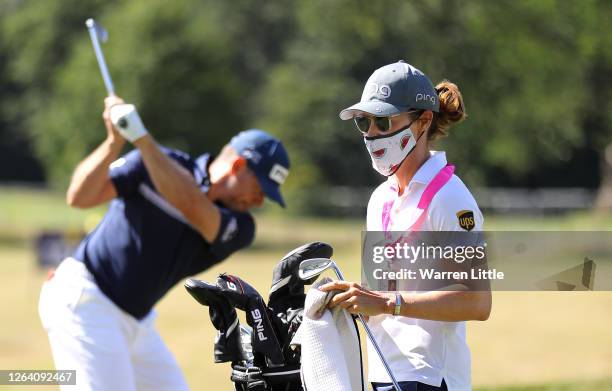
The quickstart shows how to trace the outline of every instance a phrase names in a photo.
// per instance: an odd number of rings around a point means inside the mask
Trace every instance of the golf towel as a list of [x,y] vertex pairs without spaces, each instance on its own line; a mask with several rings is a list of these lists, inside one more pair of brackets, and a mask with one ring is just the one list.
[[333,280],[325,277],[313,285],[306,296],[303,321],[292,341],[292,346],[301,345],[301,372],[303,387],[308,391],[330,390],[339,391],[345,391],[366,390],[363,373],[359,336],[355,320],[347,311],[341,308],[327,309],[327,305],[331,299],[339,291],[331,292],[321,292],[318,287]]

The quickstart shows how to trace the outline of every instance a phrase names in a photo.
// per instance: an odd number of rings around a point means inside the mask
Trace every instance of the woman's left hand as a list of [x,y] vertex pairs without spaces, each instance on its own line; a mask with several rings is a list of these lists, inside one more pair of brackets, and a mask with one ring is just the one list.
[[395,303],[394,298],[391,298],[389,294],[375,291],[370,291],[363,288],[358,284],[354,282],[342,281],[334,281],[319,287],[319,290],[326,292],[336,290],[340,290],[345,292],[339,293],[333,297],[328,306],[330,309],[338,306],[345,309],[351,313],[356,314],[362,314],[368,316],[372,316],[382,314],[392,314]]

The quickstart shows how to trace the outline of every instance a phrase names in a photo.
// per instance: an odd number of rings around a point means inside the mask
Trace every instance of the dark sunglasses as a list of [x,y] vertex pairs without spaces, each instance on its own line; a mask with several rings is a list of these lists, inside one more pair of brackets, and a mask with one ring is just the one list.
[[[371,116],[358,116],[353,118],[355,125],[360,132],[364,134],[368,132],[370,128],[373,120],[376,127],[380,132],[384,133],[389,131],[392,127],[392,119],[402,113],[392,116],[383,117]],[[420,110],[415,110],[413,111],[408,111],[408,113],[416,113]]]
[[363,133],[367,133],[371,126],[372,121],[374,121],[376,127],[382,132],[386,132],[392,128],[392,122],[391,117],[377,117],[363,116],[354,117],[354,122],[358,130]]

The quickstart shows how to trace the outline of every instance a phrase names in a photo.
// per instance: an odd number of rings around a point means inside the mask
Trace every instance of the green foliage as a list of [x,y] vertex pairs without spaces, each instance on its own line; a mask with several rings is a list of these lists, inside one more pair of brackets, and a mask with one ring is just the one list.
[[[94,15],[109,31],[110,41],[103,46],[118,94],[137,104],[148,127],[163,143],[195,153],[218,150],[236,131],[257,125],[279,136],[289,147],[293,168],[286,186],[291,200],[301,208],[313,207],[308,190],[319,185],[371,186],[382,180],[373,171],[360,138],[349,122],[339,121],[338,112],[358,100],[367,77],[378,67],[402,58],[426,72],[434,83],[447,78],[460,86],[470,117],[440,143],[469,184],[524,185],[546,178],[546,167],[562,172],[581,162],[578,156],[600,154],[610,142],[612,35],[606,25],[612,12],[610,2],[594,0],[575,2],[560,0],[538,1],[407,1],[324,0],[263,2],[202,0],[60,1],[7,1],[0,9],[0,79],[5,87],[0,92],[1,133],[14,128],[32,138],[54,184],[65,184],[74,165],[101,141],[105,133],[100,118],[104,90],[83,20]],[[581,183],[582,177],[574,176],[552,184],[561,185]]]

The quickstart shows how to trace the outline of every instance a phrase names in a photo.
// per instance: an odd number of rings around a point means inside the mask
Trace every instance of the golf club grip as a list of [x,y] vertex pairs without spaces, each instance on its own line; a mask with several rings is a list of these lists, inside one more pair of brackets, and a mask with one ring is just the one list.
[[114,88],[113,83],[106,65],[105,59],[95,30],[95,26],[87,26],[92,43],[95,53],[98,64],[103,78],[105,86],[109,95],[114,95]]

